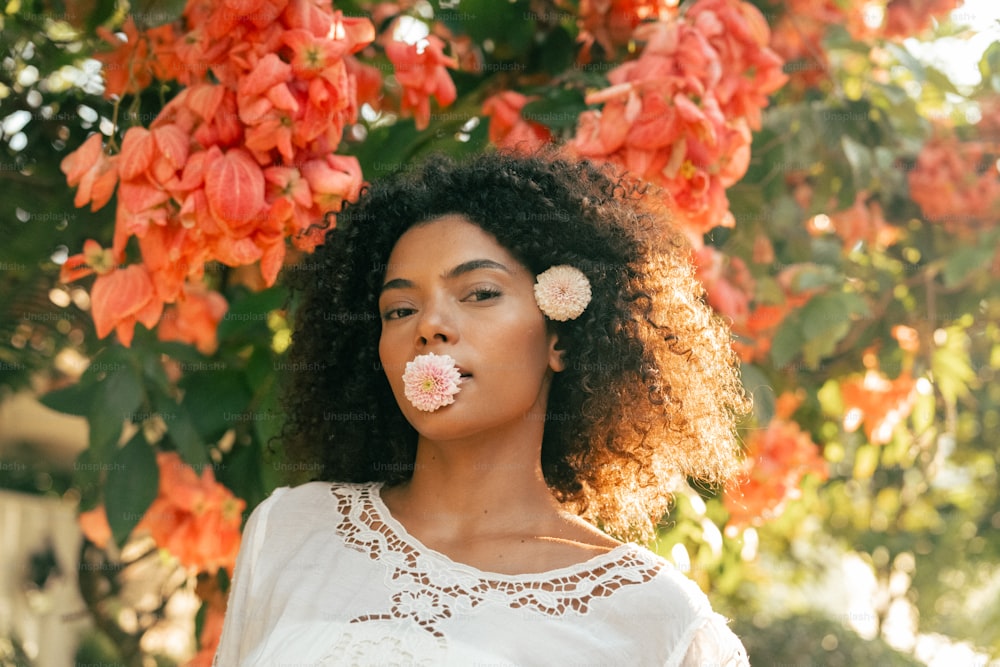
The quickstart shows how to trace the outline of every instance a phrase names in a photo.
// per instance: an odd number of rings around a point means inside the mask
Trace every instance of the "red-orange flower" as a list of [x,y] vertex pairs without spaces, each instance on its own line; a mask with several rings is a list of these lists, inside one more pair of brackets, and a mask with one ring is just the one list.
[[145,37],[148,42],[151,54],[147,64],[155,78],[164,81],[175,79],[181,81],[185,79],[188,65],[181,60],[176,51],[175,47],[178,35],[175,26],[172,22],[145,30]]
[[491,142],[500,147],[517,149],[529,153],[537,150],[553,138],[547,126],[525,120],[521,114],[521,110],[531,99],[515,91],[503,91],[486,99],[482,106],[483,114],[490,117],[489,128],[489,137]]
[[98,337],[103,338],[115,329],[122,344],[128,347],[131,343],[137,321],[151,330],[159,320],[163,307],[163,302],[156,297],[152,281],[144,266],[134,264],[121,269],[116,269],[97,277],[91,291],[91,309]]
[[749,3],[732,0],[700,0],[692,6],[687,16],[706,37],[709,44],[718,52],[723,65],[720,81],[713,91],[725,116],[745,118],[751,129],[759,130],[761,126],[761,109],[768,105],[767,96],[783,86],[788,78],[782,71],[783,59],[769,48],[770,30],[764,17],[758,9]]
[[724,255],[711,246],[706,246],[695,252],[695,259],[698,276],[706,290],[708,303],[718,312],[732,322],[742,323],[746,321],[749,311],[749,303],[753,296],[754,288],[754,280],[744,261],[738,257],[732,257]]
[[783,269],[776,278],[776,282],[781,288],[783,301],[776,303],[758,303],[753,305],[744,320],[735,320],[732,325],[734,336],[733,347],[742,360],[748,363],[766,359],[771,349],[771,341],[785,318],[792,310],[802,307],[814,296],[823,290],[818,287],[802,289],[797,284],[799,275],[810,268],[810,264],[796,264]]
[[652,19],[663,19],[676,15],[678,2],[666,0],[581,0],[578,12],[581,29],[580,39],[584,44],[584,55],[588,55],[592,43],[600,44],[604,51],[609,54],[614,54],[616,47],[626,44],[629,40],[635,27],[644,21]]
[[85,537],[99,548],[106,549],[112,537],[112,531],[107,516],[105,506],[102,504],[88,511],[80,513],[78,517],[78,522],[81,530]]
[[349,201],[358,198],[362,184],[361,170],[357,159],[352,156],[343,156],[331,154],[322,159],[309,160],[301,166],[301,173],[308,185],[313,197],[314,202],[321,211],[339,211],[344,201]]
[[414,44],[408,44],[397,41],[390,41],[385,48],[386,54],[394,66],[396,80],[403,87],[400,111],[413,113],[417,129],[422,130],[426,128],[430,119],[430,98],[434,97],[440,107],[446,107],[455,100],[457,93],[455,86],[448,73],[446,67],[457,68],[457,62],[443,53],[444,42],[433,34]]
[[781,515],[787,502],[801,496],[801,480],[809,473],[826,480],[828,474],[828,468],[819,448],[812,440],[809,434],[801,430],[797,423],[777,415],[768,425],[766,429],[756,430],[747,438],[747,450],[744,476],[738,485],[727,488],[724,503],[730,514],[728,526],[737,528],[748,525],[759,525]]
[[[841,210],[827,216],[828,226],[841,237],[845,252],[854,248],[860,243],[865,243],[872,248],[884,248],[894,244],[899,237],[899,229],[887,223],[879,201],[867,202],[868,193],[862,191],[857,194],[854,204],[849,208]],[[807,222],[807,230],[816,237],[831,230],[825,228],[821,229],[816,226],[817,216]]]
[[931,26],[933,19],[948,13],[961,5],[962,0],[890,0],[886,7],[885,28],[884,33],[887,38],[904,38],[916,36]]
[[247,235],[257,223],[262,211],[265,211],[264,187],[265,183],[263,173],[259,165],[246,150],[237,148],[228,151],[208,167],[205,173],[205,193],[212,216],[225,228],[227,234],[238,238]]
[[118,156],[109,156],[103,152],[102,136],[98,133],[94,133],[79,148],[66,156],[60,163],[60,167],[67,178],[67,183],[71,186],[79,186],[73,204],[78,207],[84,206],[89,202],[93,211],[100,209],[110,200],[118,181]]
[[233,571],[240,542],[240,530],[245,501],[234,496],[227,488],[216,482],[210,465],[205,467],[200,476],[174,452],[157,452],[157,458],[160,474],[159,493],[134,531],[148,531],[158,545],[172,553],[185,567],[214,574],[220,567]]
[[[215,574],[221,566],[232,572],[240,543],[242,515],[246,502],[236,497],[224,486],[216,482],[211,467],[206,466],[200,476],[174,452],[157,452],[156,456],[159,472],[158,494],[132,532],[148,532],[160,548],[165,549],[178,559],[181,564],[193,570]],[[104,505],[79,515],[81,528],[86,536],[99,547],[105,548],[111,536]]]
[[942,132],[925,144],[917,158],[915,167],[908,175],[911,196],[930,220],[941,223],[952,233],[961,233],[994,224],[1000,212],[1000,175],[995,158],[981,142],[959,142]]
[[68,257],[61,267],[59,279],[63,282],[71,282],[95,273],[102,274],[115,269],[115,262],[113,254],[110,249],[103,249],[98,242],[92,239],[87,239],[84,244],[84,249],[82,253]]
[[755,7],[739,0],[697,0],[682,18],[638,24],[631,37],[643,46],[639,57],[613,69],[607,76],[612,86],[586,95],[587,104],[603,104],[603,108],[582,113],[570,149],[578,155],[616,162],[641,178],[661,186],[666,193],[677,224],[696,242],[710,228],[734,225],[725,190],[744,176],[750,160],[751,128],[760,127],[760,109],[767,104],[767,95],[785,83],[781,59],[768,48],[769,30],[761,14]]
[[[330,157],[341,141],[344,127],[356,120],[358,105],[356,76],[344,61],[375,39],[374,27],[369,19],[349,17],[311,0],[244,0],[234,3],[188,2],[184,11],[185,28],[175,23],[140,33],[130,18],[123,27],[127,41],[105,33],[117,50],[104,58],[108,93],[136,92],[150,83],[150,74],[165,80],[173,78],[184,86],[147,127],[133,126],[125,133],[119,155],[106,156],[99,134],[92,137],[61,164],[70,185],[78,186],[76,205],[104,206],[120,179],[111,256],[121,263],[131,236],[137,237],[144,267],[100,277],[93,311],[101,336],[116,328],[127,343],[136,319],[152,327],[153,314],[193,290],[209,260],[239,266],[259,261],[265,284],[273,284],[284,260],[287,236],[297,247],[310,250],[323,240],[314,223],[357,196],[363,181],[355,158]],[[65,280],[80,278],[99,266],[90,249],[69,259],[63,269]],[[208,325],[213,318],[197,318],[197,334],[168,328],[168,336],[196,340],[204,350],[212,346]],[[263,173],[271,168],[292,170],[299,182],[287,188],[269,187]],[[128,278],[130,290],[110,299],[105,285]],[[450,102],[435,70],[433,91],[442,103]],[[441,55],[433,43],[427,56]]]
[[867,439],[873,444],[885,444],[891,441],[895,427],[908,417],[914,406],[917,397],[916,382],[908,372],[904,372],[895,380],[890,380],[878,370],[869,369],[863,377],[842,382],[840,387],[845,411],[843,419],[844,428],[849,432],[855,431],[863,423]]
[[347,70],[356,83],[356,94],[358,106],[368,103],[374,110],[380,108],[382,95],[383,78],[379,69],[373,66],[362,63],[355,57],[350,56],[343,59]]
[[149,46],[147,40],[140,36],[133,19],[130,15],[122,27],[125,34],[124,40],[102,26],[97,29],[98,35],[115,49],[109,53],[98,54],[94,57],[105,64],[105,97],[109,98],[127,93],[135,93],[149,86],[152,81],[152,71],[147,65]]
[[[780,56],[791,64],[790,72],[791,86],[797,89],[814,87],[827,79],[828,60],[825,50],[817,48],[832,25],[853,25],[845,14],[845,6],[835,0],[791,0],[784,5],[785,11],[774,26],[771,48]],[[862,3],[855,3],[855,7],[863,7]]]
[[228,309],[228,304],[221,294],[201,287],[188,284],[174,306],[169,308],[158,328],[157,333],[160,340],[181,342],[194,345],[202,354],[209,355],[214,353],[218,345],[216,333],[218,325]]

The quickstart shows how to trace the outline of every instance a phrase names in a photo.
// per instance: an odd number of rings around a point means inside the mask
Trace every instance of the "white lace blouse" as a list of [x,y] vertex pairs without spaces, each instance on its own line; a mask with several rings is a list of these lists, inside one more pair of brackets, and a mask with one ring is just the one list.
[[486,572],[452,560],[418,542],[391,515],[379,496],[380,484],[312,483],[277,489],[253,511],[244,532],[220,644],[213,663],[218,667],[322,667],[345,665],[452,665],[487,667],[521,665],[682,665],[686,667],[748,666],[743,646],[695,584],[654,553],[634,544],[625,544],[580,564],[541,573],[508,575]]

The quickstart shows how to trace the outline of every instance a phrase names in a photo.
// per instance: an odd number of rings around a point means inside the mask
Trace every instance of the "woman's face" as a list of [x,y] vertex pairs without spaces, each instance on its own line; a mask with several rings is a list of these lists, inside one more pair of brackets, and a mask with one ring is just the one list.
[[[378,352],[393,392],[406,418],[422,436],[437,440],[455,439],[502,429],[529,419],[543,420],[551,372],[564,369],[555,334],[547,332],[546,322],[533,297],[534,276],[488,233],[461,216],[449,215],[412,227],[399,238],[389,258],[379,302],[382,327]],[[418,355],[432,352],[453,356],[463,377],[455,402],[432,412],[420,412],[405,398],[402,375],[406,364]]]

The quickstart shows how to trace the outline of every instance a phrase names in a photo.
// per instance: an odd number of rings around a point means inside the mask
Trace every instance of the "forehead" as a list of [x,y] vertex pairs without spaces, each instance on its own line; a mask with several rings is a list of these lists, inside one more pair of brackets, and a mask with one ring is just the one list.
[[456,214],[448,214],[413,226],[398,239],[391,253],[386,272],[386,278],[414,270],[432,267],[447,269],[472,259],[490,259],[503,263],[513,272],[524,268],[509,251],[498,242],[494,236],[463,216]]

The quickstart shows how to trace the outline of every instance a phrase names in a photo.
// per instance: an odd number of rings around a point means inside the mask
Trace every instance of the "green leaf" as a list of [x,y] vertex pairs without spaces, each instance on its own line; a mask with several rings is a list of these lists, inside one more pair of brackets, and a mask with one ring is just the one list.
[[254,439],[249,445],[236,445],[225,457],[222,464],[215,468],[216,478],[241,498],[247,501],[248,508],[252,508],[267,497],[278,484],[279,464],[271,459],[265,448]]
[[89,34],[95,32],[97,28],[113,18],[117,4],[115,0],[97,0],[93,5],[93,9],[89,14],[85,22],[86,30]]
[[986,267],[990,262],[996,251],[993,243],[982,243],[978,245],[960,247],[949,257],[943,272],[943,280],[946,287],[952,287],[961,283],[973,273]]
[[837,418],[841,417],[844,411],[843,401],[839,383],[833,379],[827,379],[815,394],[822,411],[825,416]]
[[802,347],[803,360],[808,369],[815,370],[820,368],[822,359],[832,356],[836,350],[837,343],[844,338],[850,329],[849,323],[845,321],[834,326],[823,335],[807,341]]
[[130,14],[136,17],[137,26],[142,30],[148,29],[172,22],[180,18],[187,0],[130,0]]
[[979,69],[984,82],[989,82],[992,89],[996,92],[1000,92],[1000,65],[1000,42],[994,40],[985,51],[979,63]]
[[81,377],[81,383],[94,383],[102,381],[107,378],[109,374],[125,369],[132,365],[134,361],[132,351],[119,345],[109,345],[94,356]]
[[144,402],[144,389],[140,379],[129,364],[112,373],[94,386],[94,396],[88,414],[90,428],[89,437],[89,444],[99,459],[104,460],[113,447],[117,444],[122,432],[125,421],[142,421],[136,418],[136,413]]
[[402,170],[409,166],[413,157],[423,144],[429,140],[425,134],[418,132],[412,122],[396,122],[392,124],[370,129],[366,140],[352,147],[352,152],[358,159],[367,180],[374,180]]
[[780,369],[787,366],[799,353],[804,341],[801,331],[801,322],[797,312],[786,317],[779,326],[772,341],[770,355],[773,365]]
[[[194,620],[194,636],[198,638],[198,649],[206,648],[201,645],[201,639],[203,630],[209,607],[209,603],[203,602],[199,607]],[[220,568],[220,570],[224,570],[224,568]]]
[[842,148],[847,159],[851,166],[855,182],[856,188],[861,189],[865,188],[870,182],[872,177],[872,155],[871,150],[850,136],[844,135],[841,139]]
[[905,90],[898,85],[892,84],[870,83],[874,88],[876,93],[881,92],[886,102],[894,109],[902,107],[909,108],[908,103],[910,99]]
[[936,88],[940,93],[944,93],[956,95],[960,94],[955,87],[954,83],[949,79],[947,75],[934,67],[926,67],[927,83]]
[[944,399],[948,404],[953,405],[961,398],[968,394],[970,384],[976,380],[976,374],[971,365],[968,350],[969,337],[960,327],[949,327],[946,331],[947,335],[944,345],[935,349],[932,355],[931,366],[933,377],[933,382]]
[[577,50],[574,38],[561,26],[549,32],[537,53],[537,57],[540,62],[541,68],[553,75],[561,73],[573,66]]
[[167,427],[166,437],[174,446],[185,462],[196,468],[209,462],[207,450],[204,440],[198,432],[190,415],[184,405],[180,405],[168,396],[158,393],[153,396],[153,403],[156,410],[162,417]]
[[810,340],[833,337],[835,342],[839,341],[847,332],[839,333],[844,324],[849,325],[851,318],[868,314],[868,307],[863,298],[856,294],[844,292],[817,295],[812,299],[799,311],[803,322],[802,332],[806,340]]
[[88,416],[93,395],[92,387],[84,385],[81,381],[73,385],[47,393],[39,399],[42,404],[55,411],[76,416]]
[[142,351],[141,363],[142,377],[150,393],[157,391],[166,394],[170,393],[171,382],[167,376],[161,356],[163,350],[144,348]]
[[797,205],[791,197],[787,196],[781,196],[774,202],[770,217],[769,226],[771,232],[777,232],[783,230],[792,230],[797,227],[801,227],[801,212]]
[[790,288],[795,292],[802,292],[818,288],[823,288],[842,285],[845,277],[832,266],[810,263],[800,264],[793,277]]
[[744,388],[753,398],[753,410],[756,421],[759,426],[766,426],[774,416],[775,408],[775,391],[765,374],[757,366],[750,364],[741,364],[741,377]]
[[855,463],[853,473],[854,478],[859,480],[870,479],[874,473],[878,465],[879,457],[879,447],[869,444],[865,444],[858,447],[855,457]]
[[575,127],[579,116],[586,108],[583,95],[579,90],[568,88],[563,89],[554,88],[542,98],[528,103],[522,109],[521,114],[525,119],[542,124],[554,129],[570,129]]
[[850,331],[853,317],[867,315],[868,309],[866,302],[856,294],[841,292],[819,295],[810,300],[798,313],[802,321],[801,329],[804,342],[801,349],[805,363],[811,369],[819,368],[821,360],[834,354],[837,345]]
[[153,448],[148,444],[140,431],[123,447],[117,451],[108,470],[107,480],[105,486],[105,506],[114,541],[120,546],[124,544],[132,530],[138,523],[157,495],[159,483],[159,472]]
[[278,397],[279,385],[277,375],[274,371],[275,357],[269,350],[258,348],[253,353],[247,365],[247,375],[249,383],[254,389],[252,403],[255,407],[253,426],[255,435],[265,447],[275,436],[279,435],[284,421],[284,413]]
[[885,47],[905,68],[907,72],[911,73],[917,82],[923,82],[926,77],[926,70],[925,65],[908,50],[901,45],[890,43],[886,43]]
[[270,312],[283,306],[287,298],[287,289],[281,286],[275,286],[258,292],[248,293],[232,303],[219,325],[217,334],[220,341],[237,338],[241,339],[249,336],[255,330],[259,330],[262,326],[266,329],[267,318]]
[[801,309],[800,314],[802,321],[802,332],[805,340],[809,341],[818,338],[831,336],[850,317],[846,304],[839,298],[840,294],[823,294],[813,298]]
[[244,381],[244,376],[241,372],[230,370],[219,370],[193,373],[184,377],[180,383],[185,393],[182,405],[190,416],[197,431],[205,441],[216,442],[226,430],[243,420],[252,394]]
[[279,437],[284,423],[283,413],[275,395],[271,392],[261,404],[253,423],[255,436],[264,448],[268,447],[273,440]]
[[914,434],[920,434],[934,425],[936,414],[936,400],[932,393],[918,393],[911,415],[911,421]]
[[[494,0],[462,0],[455,10],[439,11],[438,13],[455,31],[469,35],[474,43],[481,44],[488,40],[495,44],[491,55],[497,60],[502,61],[513,60],[529,48],[535,35],[537,25],[531,10],[531,5],[525,0],[498,2]],[[448,11],[455,12],[454,20],[449,21]]]
[[81,496],[80,510],[84,511],[92,509],[101,503],[101,485],[102,471],[107,467],[107,463],[97,460],[92,449],[83,449],[74,462],[72,481],[73,485],[79,492]]

